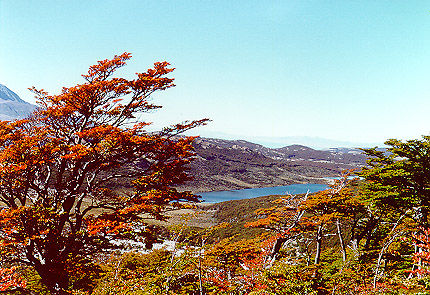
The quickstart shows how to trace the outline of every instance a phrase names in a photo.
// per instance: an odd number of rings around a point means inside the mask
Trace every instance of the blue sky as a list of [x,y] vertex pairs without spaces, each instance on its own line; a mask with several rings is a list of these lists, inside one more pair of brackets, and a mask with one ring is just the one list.
[[145,71],[153,62],[167,60],[175,67],[176,87],[156,96],[153,100],[165,107],[145,119],[154,121],[157,127],[190,119],[211,118],[212,122],[196,132],[202,135],[225,133],[242,137],[258,136],[276,137],[293,136],[314,136],[354,142],[381,142],[388,138],[407,139],[430,133],[430,82],[430,1],[154,1],[28,1],[0,0],[0,81],[29,102],[33,99],[27,88],[33,85],[57,94],[61,87],[83,82],[80,76],[92,63],[126,51],[133,53],[133,58],[120,74],[131,78],[133,73]]

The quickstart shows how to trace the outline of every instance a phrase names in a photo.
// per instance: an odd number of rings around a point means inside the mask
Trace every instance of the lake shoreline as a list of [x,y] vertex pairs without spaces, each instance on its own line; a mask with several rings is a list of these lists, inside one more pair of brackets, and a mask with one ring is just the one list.
[[306,193],[308,191],[312,193],[315,192],[327,189],[329,187],[328,184],[314,183],[296,183],[296,184],[268,187],[252,188],[218,191],[205,192],[199,194],[202,198],[202,203],[215,203],[234,200],[247,199],[271,195],[300,194]]
[[316,184],[320,184],[329,185],[333,182],[327,177],[310,177],[302,176],[302,180],[287,180],[272,184],[260,183],[250,184],[248,183],[245,185],[235,183],[221,184],[213,185],[210,187],[201,187],[189,186],[185,185],[178,187],[178,190],[183,191],[190,191],[194,194],[198,195],[212,192],[230,191],[247,189],[266,188],[298,184],[309,184],[311,183]]

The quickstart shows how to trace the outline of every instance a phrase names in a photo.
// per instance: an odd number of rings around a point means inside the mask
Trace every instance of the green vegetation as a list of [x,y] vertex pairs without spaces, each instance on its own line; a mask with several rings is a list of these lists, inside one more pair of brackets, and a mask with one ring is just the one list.
[[204,209],[216,211],[213,215],[214,218],[218,224],[224,223],[228,223],[229,227],[220,228],[213,232],[212,241],[214,241],[230,237],[234,237],[236,240],[245,239],[249,239],[262,234],[264,230],[256,228],[245,227],[246,223],[259,218],[255,213],[257,209],[269,207],[273,205],[272,202],[281,196],[271,195],[273,196],[265,196],[256,198],[222,202],[223,203],[214,204]]

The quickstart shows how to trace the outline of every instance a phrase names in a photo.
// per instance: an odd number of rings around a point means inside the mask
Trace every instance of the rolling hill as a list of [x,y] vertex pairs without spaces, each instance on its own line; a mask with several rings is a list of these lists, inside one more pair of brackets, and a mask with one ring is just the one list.
[[197,154],[196,158],[190,165],[190,172],[194,179],[180,188],[196,192],[237,189],[271,186],[286,185],[294,183],[327,183],[326,177],[336,177],[344,170],[351,169],[358,169],[365,165],[366,157],[357,149],[344,148],[325,150],[316,150],[305,146],[295,145],[274,149],[257,144],[242,140],[228,140],[209,138],[199,138],[193,143]]

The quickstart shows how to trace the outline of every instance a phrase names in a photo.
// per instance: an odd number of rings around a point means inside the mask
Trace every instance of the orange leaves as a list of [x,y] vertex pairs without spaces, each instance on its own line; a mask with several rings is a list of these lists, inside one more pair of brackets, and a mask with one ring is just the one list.
[[165,62],[158,62],[154,63],[154,69],[148,69],[146,73],[138,73],[138,79],[131,82],[131,86],[133,89],[143,91],[141,90],[149,88],[153,91],[158,90],[164,90],[171,87],[175,86],[173,83],[173,79],[162,77],[174,70],[174,68],[167,68],[170,64],[164,61]]
[[306,202],[300,205],[300,209],[312,214],[315,218],[319,218],[321,223],[327,222],[339,218],[346,217],[362,209],[364,205],[357,195],[351,189],[346,187],[343,184],[335,183],[332,188],[310,195]]
[[288,213],[283,210],[283,208],[275,207],[270,207],[272,208],[259,209],[255,211],[255,214],[264,217],[256,220],[257,221],[248,222],[244,225],[247,227],[264,227],[277,224],[278,223],[282,220],[286,218],[288,218],[287,214]]
[[[207,119],[188,122],[157,131],[146,131],[147,123],[130,121],[138,114],[160,108],[147,102],[152,94],[174,86],[172,78],[166,76],[173,71],[167,62],[155,63],[153,68],[139,74],[132,80],[113,76],[116,70],[125,65],[131,54],[124,53],[109,60],[103,60],[90,67],[83,84],[63,88],[61,94],[51,95],[42,90],[31,89],[36,96],[40,108],[28,119],[14,122],[0,122],[0,202],[9,208],[0,212],[0,250],[8,254],[4,256],[22,259],[29,265],[42,265],[38,271],[44,282],[52,282],[51,289],[59,287],[67,289],[68,275],[63,263],[70,255],[86,257],[111,246],[107,238],[119,238],[140,220],[139,214],[148,214],[157,219],[164,219],[165,208],[173,209],[181,201],[198,201],[197,197],[189,192],[178,192],[174,187],[188,179],[186,166],[193,157],[192,138],[177,136],[187,130],[205,124]],[[131,237],[136,233],[129,231],[126,236]],[[97,212],[97,216],[88,215]],[[0,254],[0,263],[4,259]]]
[[161,211],[162,210],[157,210],[155,206],[148,204],[142,203],[144,204],[136,204],[128,206],[125,208],[120,210],[119,213],[119,214],[124,215],[132,214],[147,213],[151,213],[155,214],[157,211],[158,215]]
[[347,182],[346,177],[349,175],[346,175],[338,181],[329,189],[302,197],[298,196],[285,196],[275,201],[275,206],[258,210],[254,213],[262,217],[254,222],[250,222],[245,226],[270,228],[279,230],[283,228],[292,229],[296,217],[301,216],[301,212],[306,213],[299,223],[296,219],[296,226],[302,225],[306,227],[313,225],[319,225],[327,223],[337,219],[345,217],[361,210],[364,206],[358,196],[349,188],[345,187]]
[[250,240],[242,240],[235,242],[232,241],[233,237],[224,239],[218,243],[213,246],[205,252],[205,256],[212,259],[212,263],[218,266],[222,266],[228,269],[229,268],[232,270],[236,268],[240,267],[240,263],[247,259],[249,260],[255,258],[261,250],[258,243],[259,239],[258,238]]
[[246,291],[242,294],[247,294],[252,291],[260,290],[264,290],[266,287],[263,281],[262,275],[265,270],[268,252],[273,244],[273,239],[266,239],[263,235],[252,239],[241,240],[236,242],[229,238],[224,239],[208,248],[204,253],[204,263],[205,268],[209,269],[210,275],[204,277],[204,281],[210,284],[212,288],[219,292],[233,292],[239,290]]
[[[169,64],[167,62],[155,63],[153,69],[148,69],[147,72],[138,74],[136,80],[127,80],[123,78],[111,77],[116,70],[125,65],[127,60],[132,57],[128,52],[108,60],[99,61],[96,65],[90,67],[88,74],[84,75],[86,83],[64,89],[60,95],[50,96],[45,92],[32,89],[43,108],[38,113],[40,120],[57,121],[56,123],[61,125],[68,124],[79,132],[83,123],[93,127],[93,122],[100,121],[117,126],[122,124],[128,119],[133,118],[136,112],[144,112],[159,108],[159,106],[149,104],[147,100],[150,95],[157,91],[161,91],[174,86],[172,82],[173,78],[164,77],[173,71],[173,68],[168,68]],[[79,116],[83,116],[83,121],[79,120]],[[72,120],[66,120],[70,116]]]
[[185,208],[192,205],[186,202],[193,201],[198,201],[197,197],[189,192],[179,192],[174,189],[164,190],[159,190],[153,189],[139,194],[127,201],[125,208],[121,209],[118,213],[124,215],[128,215],[132,214],[135,215],[143,213],[147,213],[151,215],[155,218],[160,220],[164,220],[163,211],[166,206],[172,207],[176,209]]
[[10,268],[0,268],[0,292],[5,292],[5,291],[17,288],[24,288],[26,287],[26,283],[24,279],[18,274],[17,269],[16,267],[12,267]]
[[70,148],[70,153],[63,155],[62,158],[68,160],[68,159],[77,160],[82,158],[88,155],[90,151],[88,148],[82,145],[75,145]]
[[[51,229],[50,227],[52,220],[52,212],[48,209],[38,206],[33,207],[23,206],[12,209],[5,208],[0,211],[0,231],[5,234],[0,241],[0,246],[4,247],[6,246],[17,251],[22,251],[21,247],[25,246],[30,241],[41,239],[48,234]],[[28,231],[27,226],[38,228],[38,231]]]
[[108,218],[99,217],[101,218],[97,218],[92,223],[88,222],[87,229],[89,235],[96,235],[101,233],[104,234],[117,234],[122,230],[128,227],[126,223],[115,220],[112,220]]
[[122,130],[118,128],[108,125],[104,125],[102,126],[98,126],[84,130],[75,134],[84,141],[85,146],[90,147],[96,151],[97,150],[105,151],[107,149],[115,147],[120,147],[129,144],[128,141],[130,141],[131,136],[131,132]]
[[420,251],[415,253],[414,254],[413,258],[415,263],[420,266],[417,271],[421,274],[430,274],[430,229],[421,228],[421,233],[412,235],[416,242],[416,246],[420,249]]
[[88,74],[82,75],[87,81],[100,80],[106,79],[109,76],[117,69],[125,65],[127,60],[131,59],[131,53],[126,52],[118,56],[119,55],[115,55],[113,59],[109,60],[107,59],[100,61],[95,65],[91,66],[89,69]]
[[301,210],[299,207],[305,200],[307,197],[307,195],[299,195],[295,196],[291,195],[287,195],[280,198],[274,201],[273,200],[274,206],[268,208],[264,208],[256,210],[255,213],[259,218],[255,221],[249,222],[244,226],[251,227],[257,227],[269,229],[273,230],[277,232],[288,232],[294,227],[298,225],[297,222],[299,221],[301,214]]

